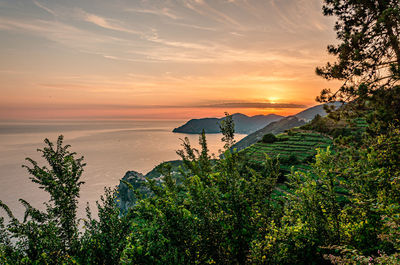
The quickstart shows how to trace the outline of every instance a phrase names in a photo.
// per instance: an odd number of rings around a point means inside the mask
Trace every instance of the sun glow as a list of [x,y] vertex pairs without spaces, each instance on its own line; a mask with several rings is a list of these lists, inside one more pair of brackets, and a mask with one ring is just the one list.
[[269,97],[268,99],[269,103],[270,103],[274,104],[279,102],[280,99],[277,97]]

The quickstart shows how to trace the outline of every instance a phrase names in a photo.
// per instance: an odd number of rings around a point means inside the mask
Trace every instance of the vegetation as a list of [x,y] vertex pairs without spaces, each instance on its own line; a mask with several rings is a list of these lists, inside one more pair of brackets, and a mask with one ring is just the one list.
[[[177,152],[183,158],[179,169],[181,180],[174,179],[175,170],[168,163],[159,167],[163,179],[160,183],[151,177],[142,182],[150,192],[150,197],[135,191],[136,203],[123,215],[116,205],[116,193],[108,188],[97,205],[98,218],[92,217],[89,207],[81,230],[76,212],[84,164],[82,158],[71,152],[61,136],[55,145],[46,139],[46,147],[40,151],[50,167],[41,166],[29,158],[30,166],[24,166],[31,175],[31,180],[51,196],[43,211],[33,208],[28,202],[21,200],[26,209],[24,221],[16,219],[9,208],[0,201],[0,207],[8,214],[9,222],[0,217],[0,264],[400,264],[400,138],[398,81],[399,55],[396,46],[399,42],[399,1],[340,1],[325,0],[325,14],[338,16],[337,32],[341,45],[330,48],[331,53],[339,56],[337,64],[329,65],[319,72],[326,77],[348,80],[336,95],[353,98],[347,105],[325,118],[317,117],[305,127],[291,130],[276,137],[276,141],[267,143],[260,142],[240,152],[231,151],[234,140],[234,125],[229,114],[221,125],[225,149],[221,159],[213,160],[209,154],[205,134],[199,136],[200,150],[193,148],[187,138],[182,143],[183,149]],[[325,90],[320,99],[333,99],[333,95],[328,97]],[[382,79],[381,73],[389,74],[389,78]],[[380,67],[386,67],[385,71],[379,72]]]
[[330,16],[334,15],[338,18],[335,27],[340,44],[327,46],[329,53],[337,57],[338,61],[332,64],[328,63],[324,68],[317,68],[317,74],[329,79],[337,79],[346,81],[340,89],[336,93],[332,94],[323,89],[320,99],[330,101],[338,98],[344,100],[362,98],[375,91],[384,89],[391,90],[398,82],[400,78],[400,44],[399,40],[400,26],[400,9],[398,0],[376,1],[338,0],[340,1],[325,0],[324,10],[324,14]]
[[[225,151],[224,158],[212,163],[207,151],[207,145],[204,135],[200,137],[201,150],[195,151],[186,140],[180,153],[183,159],[182,181],[178,182],[171,176],[171,167],[163,167],[164,180],[161,185],[150,179],[146,183],[155,196],[138,198],[138,203],[133,206],[126,215],[121,215],[115,204],[115,193],[107,189],[98,206],[99,217],[93,220],[88,208],[88,216],[84,223],[85,227],[80,234],[76,232],[70,237],[58,235],[65,234],[61,216],[50,218],[50,214],[56,206],[49,206],[46,214],[28,206],[24,223],[14,219],[5,227],[2,219],[0,228],[1,236],[0,260],[5,264],[74,264],[208,264],[299,264],[322,263],[330,261],[348,265],[353,258],[361,264],[398,264],[400,196],[399,166],[400,128],[392,127],[389,132],[377,138],[365,136],[365,141],[369,148],[348,148],[334,154],[330,148],[320,149],[309,169],[293,171],[288,176],[286,183],[288,190],[283,194],[277,185],[280,175],[279,158],[264,158],[263,169],[257,171],[249,167],[245,156],[240,153]],[[58,149],[48,149],[49,157],[56,158],[57,163],[50,159],[52,167],[45,171],[55,173],[57,168],[64,168],[59,173],[71,178],[53,175],[53,179],[57,179],[54,189],[59,191],[66,181],[80,185],[80,161],[63,146],[61,137],[57,143]],[[309,137],[310,142],[318,143],[329,139],[317,133],[295,131],[288,135],[280,135],[274,145]],[[76,218],[73,214],[65,217],[74,229],[67,230],[78,231]],[[17,238],[17,243],[11,243],[11,237]],[[2,204],[3,208],[13,217],[8,208]],[[71,208],[62,209],[62,204],[59,213]],[[38,175],[44,171],[34,171]],[[71,202],[76,206],[76,200]]]
[[[79,249],[78,238],[78,224],[76,216],[77,205],[79,196],[80,186],[84,183],[80,180],[85,164],[82,162],[84,157],[77,158],[75,153],[69,151],[69,145],[63,146],[63,137],[59,136],[56,146],[47,139],[45,141],[46,147],[38,150],[51,168],[39,166],[36,161],[29,158],[25,159],[32,164],[29,166],[24,166],[32,177],[29,178],[50,195],[50,201],[46,205],[46,211],[43,212],[31,206],[27,201],[20,199],[20,201],[26,209],[24,219],[22,222],[15,218],[10,209],[0,201],[0,205],[5,211],[10,219],[9,223],[6,230],[2,230],[1,239],[6,243],[0,247],[0,261],[7,264],[32,263],[72,262]],[[15,238],[18,240],[16,245],[11,244],[11,238]],[[2,223],[0,227],[5,227]]]
[[284,132],[295,127],[301,126],[306,124],[306,122],[302,120],[300,120],[296,117],[290,116],[291,117],[287,117],[275,122],[273,122],[261,129],[245,137],[236,143],[236,144],[232,147],[238,149],[236,150],[241,150],[250,146],[253,144],[257,143],[258,141],[262,140],[263,136],[267,134],[272,134],[276,135]]
[[277,139],[274,134],[265,134],[262,139],[262,142],[265,143],[274,143]]
[[324,14],[328,16],[335,16],[337,20],[335,28],[339,42],[337,45],[328,45],[328,52],[337,57],[337,62],[329,63],[324,67],[317,68],[316,73],[324,78],[342,80],[343,84],[339,90],[332,92],[328,89],[323,90],[317,100],[324,102],[340,101],[351,102],[346,109],[350,112],[344,114],[356,115],[360,112],[368,111],[372,131],[378,134],[391,124],[399,124],[400,108],[398,103],[400,99],[400,38],[400,0],[366,0],[362,1],[356,0],[341,0],[337,1],[329,0],[324,0]]
[[291,172],[293,165],[295,169],[300,169],[304,170],[309,169],[309,165],[313,160],[317,152],[317,148],[326,148],[333,143],[332,139],[322,134],[315,132],[296,129],[298,130],[293,130],[289,133],[281,134],[277,136],[275,141],[267,143],[263,141],[255,144],[245,149],[241,152],[247,162],[254,164],[262,164],[265,160],[265,156],[266,154],[272,157],[279,157],[281,164],[282,174],[287,174]]
[[[259,141],[262,140],[263,136],[267,134],[272,134],[277,135],[286,131],[287,130],[305,125],[307,122],[312,120],[315,116],[319,116],[323,117],[327,115],[326,111],[324,109],[327,104],[322,104],[307,109],[300,112],[294,115],[283,118],[278,121],[273,122],[258,130],[246,136],[236,143],[233,147],[239,150],[246,148]],[[339,107],[342,105],[340,102],[336,102],[327,105],[330,107],[332,106]]]
[[[225,113],[225,118],[220,124],[220,130],[223,135],[222,141],[225,142],[224,148],[226,149],[224,150],[230,149],[235,143],[234,137],[235,129],[235,125],[233,121],[233,117],[227,113]],[[203,143],[205,140],[204,132],[203,130]],[[202,141],[200,141],[200,145],[202,142]],[[202,151],[206,151],[208,150],[204,150]]]

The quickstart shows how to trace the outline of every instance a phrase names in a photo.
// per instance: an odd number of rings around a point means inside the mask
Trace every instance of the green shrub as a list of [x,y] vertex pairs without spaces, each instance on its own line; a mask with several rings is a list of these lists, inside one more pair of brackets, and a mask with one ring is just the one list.
[[284,165],[294,165],[299,164],[300,161],[299,160],[297,156],[293,154],[291,154],[287,157],[282,157],[280,160],[280,162]]
[[273,142],[277,141],[277,139],[275,135],[270,133],[265,135],[264,135],[262,139],[262,142],[265,143],[275,143]]

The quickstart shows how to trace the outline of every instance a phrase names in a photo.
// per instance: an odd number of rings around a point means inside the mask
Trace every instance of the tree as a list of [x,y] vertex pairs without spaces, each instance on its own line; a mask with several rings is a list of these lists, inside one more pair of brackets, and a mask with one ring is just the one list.
[[269,134],[265,134],[262,139],[262,142],[265,143],[274,143],[277,139],[275,135],[270,133]]
[[334,93],[327,89],[323,90],[317,100],[324,102],[340,100],[345,101],[351,101],[359,99],[363,99],[374,94],[378,91],[383,91],[392,90],[400,82],[400,0],[324,0],[323,13],[327,16],[337,16],[337,21],[334,27],[340,44],[328,46],[328,52],[337,57],[337,61],[333,64],[329,63],[324,67],[317,68],[317,74],[329,80],[336,79],[344,81],[343,85]]
[[183,160],[182,181],[178,182],[173,180],[170,172],[164,172],[164,180],[160,186],[154,185],[150,179],[147,183],[154,195],[139,201],[130,211],[133,215],[132,222],[133,229],[128,237],[128,242],[121,258],[121,264],[250,264],[249,259],[254,260],[258,257],[250,257],[252,245],[265,235],[260,233],[272,219],[277,218],[273,212],[276,207],[275,187],[279,174],[279,160],[266,158],[264,172],[257,172],[248,167],[241,159],[240,153],[225,151],[223,159],[212,161],[208,153],[205,135],[199,137],[200,151],[192,148],[187,138],[182,142],[183,150],[177,151]]
[[120,257],[126,244],[126,237],[128,236],[130,229],[130,224],[129,220],[131,217],[129,212],[124,215],[121,215],[121,211],[116,204],[116,190],[112,190],[109,188],[105,188],[105,193],[100,198],[100,202],[96,202],[98,213],[98,219],[93,219],[89,206],[86,207],[87,217],[84,221],[85,227],[85,231],[80,241],[81,245],[79,253],[79,258],[80,264],[107,264],[111,265],[115,264],[119,264]]
[[0,201],[0,207],[6,211],[11,220],[7,227],[7,229],[13,238],[19,239],[14,255],[19,252],[17,259],[19,263],[22,258],[27,262],[38,262],[44,264],[54,264],[67,263],[71,261],[71,257],[76,251],[78,240],[78,222],[76,216],[80,187],[84,182],[80,181],[84,168],[83,157],[76,158],[76,153],[68,151],[69,145],[63,146],[63,135],[58,137],[56,146],[46,138],[45,141],[46,147],[37,150],[51,167],[39,166],[37,162],[30,158],[25,159],[32,164],[30,166],[24,165],[31,176],[30,178],[32,182],[39,184],[39,188],[45,190],[50,196],[50,203],[45,203],[46,209],[44,212],[34,208],[26,201],[20,198],[20,201],[26,208],[24,220],[21,222],[14,216],[9,208]]
[[225,112],[225,119],[221,121],[221,122],[219,125],[222,135],[223,133],[223,137],[221,140],[225,143],[224,148],[226,150],[230,149],[235,143],[234,137],[235,129],[234,121],[233,120],[232,115],[231,115],[227,112]]
[[70,145],[63,146],[63,136],[59,135],[55,149],[54,144],[46,138],[44,142],[47,144],[47,147],[38,150],[49,164],[50,168],[44,167],[40,167],[37,162],[29,158],[25,158],[33,165],[29,166],[23,165],[33,177],[29,178],[35,183],[39,184],[39,188],[44,190],[50,194],[50,201],[54,205],[48,205],[47,211],[52,215],[60,229],[60,237],[64,239],[64,246],[66,251],[71,248],[74,240],[77,236],[77,223],[76,214],[79,195],[80,187],[84,182],[80,181],[83,172],[83,168],[86,164],[83,161],[83,156],[79,158],[75,158],[76,153],[68,150]]

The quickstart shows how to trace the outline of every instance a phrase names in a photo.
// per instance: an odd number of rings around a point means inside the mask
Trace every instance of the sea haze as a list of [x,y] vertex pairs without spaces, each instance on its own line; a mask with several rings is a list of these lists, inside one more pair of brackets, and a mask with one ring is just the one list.
[[[64,134],[64,143],[72,145],[70,150],[84,156],[87,164],[82,179],[86,183],[82,186],[80,202],[79,216],[84,217],[84,207],[88,201],[93,209],[96,202],[103,193],[104,187],[115,187],[127,170],[135,170],[139,172],[146,173],[161,162],[178,159],[175,151],[180,148],[181,138],[188,137],[197,147],[198,135],[190,135],[173,133],[172,129],[180,125],[183,121],[134,121],[130,120],[118,121],[109,121],[44,121],[0,122],[0,199],[10,207],[18,217],[22,217],[24,209],[19,203],[17,199],[22,198],[30,202],[33,206],[43,208],[42,203],[48,199],[47,195],[42,190],[38,189],[38,185],[30,181],[28,173],[21,165],[26,164],[25,158],[30,157],[44,165],[45,163],[36,149],[45,147],[43,141],[46,137],[55,142],[59,134]],[[210,152],[217,154],[223,145],[220,141],[222,135],[216,134],[207,135]],[[246,135],[236,135],[237,142]],[[5,212],[1,211],[0,216],[4,216]]]

